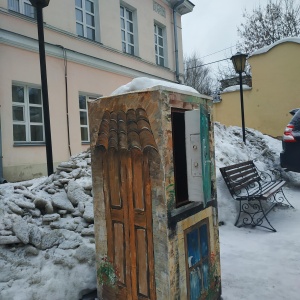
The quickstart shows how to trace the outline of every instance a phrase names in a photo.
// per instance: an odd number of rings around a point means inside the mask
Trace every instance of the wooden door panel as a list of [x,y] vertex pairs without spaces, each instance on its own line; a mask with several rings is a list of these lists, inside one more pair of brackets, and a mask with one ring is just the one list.
[[133,176],[133,183],[134,209],[144,211],[145,209],[144,203],[143,186],[143,167],[142,169],[143,159],[142,152],[139,150],[133,150],[132,153]]
[[114,241],[114,259],[115,265],[118,271],[119,279],[120,283],[124,284],[125,286],[125,277],[126,272],[125,259],[125,251],[126,245],[124,237],[124,225],[123,223],[115,222],[113,227],[114,229],[114,237],[113,235]]
[[[119,291],[117,298],[121,300],[155,299],[154,258],[153,250],[152,223],[152,211],[151,186],[148,157],[139,149],[135,148],[130,151],[121,151],[117,152],[113,149],[109,149],[106,156],[103,161],[105,188],[105,202],[108,209],[106,214],[107,220],[108,255],[115,265],[119,272],[119,279],[118,283]],[[108,290],[104,289],[108,299]]]
[[110,198],[111,206],[114,207],[121,207],[122,203],[121,204],[120,191],[120,178],[119,159],[118,152],[114,149],[110,149],[108,155],[109,174],[109,178]]
[[147,244],[147,237],[146,230],[143,228],[136,228],[136,240],[137,262],[137,270],[138,288],[138,292],[139,296],[143,296],[147,298],[148,298],[149,294],[149,285],[148,287],[149,278],[148,273],[149,275],[148,265]]

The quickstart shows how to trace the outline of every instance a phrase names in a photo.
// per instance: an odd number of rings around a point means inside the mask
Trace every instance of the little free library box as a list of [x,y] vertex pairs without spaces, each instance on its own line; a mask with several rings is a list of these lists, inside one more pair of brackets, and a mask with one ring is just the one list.
[[94,202],[96,251],[98,274],[98,295],[100,299],[156,299],[160,300],[175,299],[189,300],[208,299],[219,299],[221,291],[219,247],[215,173],[213,128],[211,110],[212,100],[208,97],[195,93],[181,90],[179,84],[177,88],[158,86],[143,90],[102,98],[89,102],[89,116],[91,143]]

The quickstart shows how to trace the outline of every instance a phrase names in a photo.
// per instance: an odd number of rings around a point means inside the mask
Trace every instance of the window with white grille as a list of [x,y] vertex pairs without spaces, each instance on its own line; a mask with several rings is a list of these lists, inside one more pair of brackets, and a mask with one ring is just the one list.
[[14,11],[32,18],[36,18],[36,10],[31,4],[29,0],[8,0],[8,9]]
[[135,39],[134,28],[135,24],[134,19],[134,12],[123,6],[120,6],[120,15],[121,27],[122,47],[122,51],[129,54],[134,55],[136,54],[135,47]]
[[88,114],[87,101],[89,97],[85,95],[79,95],[79,105],[80,121],[81,139],[82,142],[89,142],[89,131]]
[[76,31],[78,35],[92,40],[95,40],[96,37],[95,32],[95,4],[94,0],[75,0],[76,24]]
[[154,24],[154,32],[155,50],[156,64],[161,66],[165,66],[165,51],[164,33],[164,29],[156,24]]
[[17,84],[12,84],[12,106],[13,128],[13,139],[15,143],[29,142],[30,143],[40,142],[44,142],[44,128],[43,111],[41,89],[33,86]]

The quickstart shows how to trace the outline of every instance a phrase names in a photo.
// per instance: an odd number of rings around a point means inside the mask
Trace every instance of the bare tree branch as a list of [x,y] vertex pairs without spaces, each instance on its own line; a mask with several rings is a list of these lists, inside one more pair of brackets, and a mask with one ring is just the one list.
[[202,94],[211,95],[213,87],[213,81],[209,67],[203,66],[202,65],[204,64],[202,60],[198,57],[196,53],[195,53],[190,56],[185,57],[184,59],[185,71],[184,76],[184,80],[185,84],[192,87]]
[[274,1],[270,0],[265,7],[260,6],[252,11],[252,14],[245,11],[243,16],[245,20],[238,29],[238,33],[243,41],[239,43],[242,51],[250,53],[258,49],[271,44],[285,37],[292,37],[300,35],[300,4],[296,5],[294,0],[278,0]]

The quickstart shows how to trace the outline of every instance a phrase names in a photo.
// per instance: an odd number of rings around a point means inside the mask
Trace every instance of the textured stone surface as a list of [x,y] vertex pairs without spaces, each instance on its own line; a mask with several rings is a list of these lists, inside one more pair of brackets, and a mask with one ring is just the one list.
[[0,230],[0,236],[6,236],[13,235],[13,232],[10,230]]
[[52,214],[54,212],[52,204],[48,199],[42,198],[37,198],[39,197],[35,198],[34,203],[36,207],[48,214]]
[[85,206],[83,202],[79,202],[78,205],[78,209],[81,214],[83,214],[85,210]]
[[70,162],[61,162],[59,165],[59,167],[66,168],[76,168],[76,165],[74,163]]
[[0,236],[0,245],[5,245],[17,243],[21,243],[21,239],[20,241],[16,236]]
[[90,228],[86,228],[82,229],[81,234],[83,236],[93,236],[94,234],[94,228],[92,227],[88,227]]
[[27,222],[21,218],[18,218],[14,221],[13,226],[13,231],[18,238],[25,244],[28,244],[29,242],[29,233],[30,229]]
[[31,209],[35,209],[35,207],[34,203],[27,201],[24,200],[20,198],[16,198],[13,200],[15,204],[22,208]]
[[66,193],[63,190],[62,192],[55,194],[52,198],[52,202],[53,206],[57,207],[59,209],[66,210],[72,212],[74,212],[74,207],[70,201],[69,200]]
[[74,249],[80,246],[80,242],[78,241],[65,241],[61,243],[58,247],[58,248],[63,249]]
[[39,254],[39,250],[36,248],[32,246],[26,246],[25,250],[25,254],[28,256],[37,256]]
[[29,225],[30,229],[29,238],[29,242],[35,246],[35,247],[40,248],[41,243],[42,239],[43,232],[41,231],[37,225],[31,224]]
[[29,210],[29,213],[34,217],[40,217],[41,215],[41,211],[38,209],[36,208],[32,210]]
[[9,201],[8,206],[12,212],[16,213],[14,214],[22,215],[24,214],[24,210],[14,203],[14,202],[10,202]]
[[44,215],[42,219],[44,223],[45,222],[50,222],[55,221],[59,219],[60,219],[60,215],[56,213],[54,214],[48,214]]
[[42,236],[42,238],[40,248],[43,250],[51,248],[54,246],[59,245],[63,240],[60,233],[56,231],[52,231],[49,233],[47,233]]
[[87,202],[85,205],[85,210],[83,216],[84,219],[88,222],[94,222],[94,218],[93,203],[91,202]]
[[51,228],[54,229],[65,229],[73,231],[76,230],[77,226],[78,226],[74,221],[72,218],[63,218],[58,221],[52,222],[50,225]]
[[73,180],[69,182],[68,186],[68,190],[67,194],[69,199],[73,204],[74,205],[78,205],[78,203],[83,202],[85,202],[91,200],[91,197],[85,194],[84,191],[84,189],[75,181]]
[[71,172],[71,174],[70,175],[74,178],[76,179],[80,177],[81,173],[81,169],[79,168],[75,169]]
[[90,262],[94,261],[95,257],[95,251],[93,247],[87,247],[86,245],[82,245],[78,248],[77,248],[74,256],[80,263],[89,262]]

